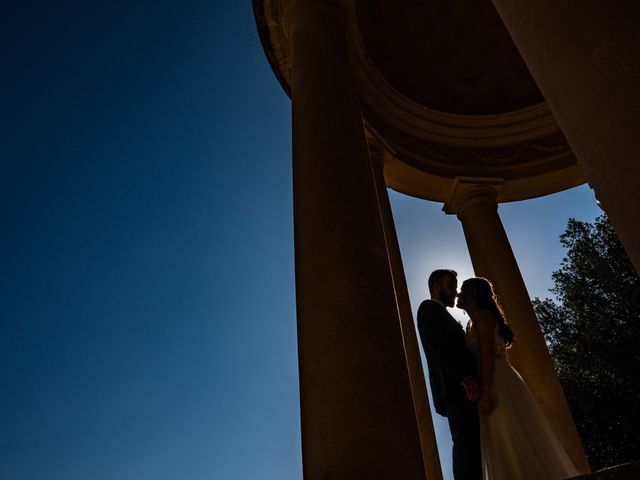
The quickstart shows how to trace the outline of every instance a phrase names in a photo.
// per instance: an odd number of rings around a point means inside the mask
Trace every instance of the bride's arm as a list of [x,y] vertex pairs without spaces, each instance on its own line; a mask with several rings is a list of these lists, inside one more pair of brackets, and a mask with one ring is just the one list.
[[488,416],[494,409],[492,392],[495,356],[495,332],[496,320],[487,310],[479,309],[473,320],[476,326],[480,350],[480,373],[482,392],[479,402],[480,412]]

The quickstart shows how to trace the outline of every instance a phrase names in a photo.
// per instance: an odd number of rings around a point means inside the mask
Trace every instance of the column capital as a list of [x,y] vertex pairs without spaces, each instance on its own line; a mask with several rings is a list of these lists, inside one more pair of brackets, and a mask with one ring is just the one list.
[[497,197],[503,186],[504,181],[500,178],[472,177],[456,177],[454,181],[447,200],[443,207],[443,211],[447,214],[457,214],[459,217],[465,209],[471,205],[481,202],[493,205],[497,208]]
[[285,35],[289,38],[289,33],[295,19],[307,15],[311,15],[319,13],[330,14],[336,15],[342,22],[346,16],[347,9],[344,0],[289,0],[284,7],[283,20]]

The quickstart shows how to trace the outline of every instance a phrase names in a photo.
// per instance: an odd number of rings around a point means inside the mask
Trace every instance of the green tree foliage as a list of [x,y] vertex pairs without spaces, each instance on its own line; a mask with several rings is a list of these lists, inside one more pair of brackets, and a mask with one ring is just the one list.
[[640,279],[604,215],[591,224],[570,219],[566,230],[559,240],[568,251],[559,270],[553,273],[554,287],[551,291],[557,299],[534,300],[534,306],[590,463],[593,470],[640,459]]

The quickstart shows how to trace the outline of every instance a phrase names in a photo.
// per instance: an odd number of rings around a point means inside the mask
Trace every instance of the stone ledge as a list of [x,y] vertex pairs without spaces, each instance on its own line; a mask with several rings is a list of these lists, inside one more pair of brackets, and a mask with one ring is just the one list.
[[635,480],[640,479],[640,462],[632,462],[607,468],[591,474],[572,477],[568,480]]

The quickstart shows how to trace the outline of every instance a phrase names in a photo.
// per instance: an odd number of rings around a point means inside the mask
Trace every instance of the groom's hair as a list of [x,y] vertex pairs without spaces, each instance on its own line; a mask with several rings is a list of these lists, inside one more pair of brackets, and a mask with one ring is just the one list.
[[442,280],[448,276],[452,276],[457,279],[457,272],[451,269],[437,269],[430,274],[428,281],[428,287],[430,292],[432,292],[434,285]]

